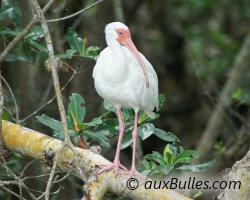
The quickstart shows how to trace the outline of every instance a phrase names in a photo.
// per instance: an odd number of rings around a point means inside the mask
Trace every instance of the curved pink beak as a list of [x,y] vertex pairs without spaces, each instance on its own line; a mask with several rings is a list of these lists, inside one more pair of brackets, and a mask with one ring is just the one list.
[[147,71],[145,65],[139,52],[136,47],[132,41],[132,39],[131,39],[129,31],[124,32],[122,33],[125,33],[116,40],[122,44],[122,45],[126,46],[135,57],[142,68],[144,76],[145,76],[146,83],[146,87],[149,88],[149,81]]

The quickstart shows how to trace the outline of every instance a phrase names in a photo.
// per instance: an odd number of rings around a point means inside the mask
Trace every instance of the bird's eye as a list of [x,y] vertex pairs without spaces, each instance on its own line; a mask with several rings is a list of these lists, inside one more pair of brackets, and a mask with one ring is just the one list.
[[122,35],[122,32],[119,32],[120,35]]

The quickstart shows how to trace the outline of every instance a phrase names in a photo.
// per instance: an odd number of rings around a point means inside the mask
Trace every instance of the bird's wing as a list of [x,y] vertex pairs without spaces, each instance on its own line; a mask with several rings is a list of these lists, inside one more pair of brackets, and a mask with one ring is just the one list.
[[[149,83],[149,88],[146,88],[146,86],[143,87],[145,87],[144,91],[145,91],[143,96],[144,96],[142,103],[142,106],[147,113],[147,110],[149,115],[151,110],[152,112],[156,106],[157,109],[158,105],[158,78],[156,73],[153,67],[149,61],[147,60],[143,54],[141,54],[141,56],[146,67],[147,73],[148,73]],[[145,82],[145,80],[143,81]],[[145,85],[145,83],[143,84]]]

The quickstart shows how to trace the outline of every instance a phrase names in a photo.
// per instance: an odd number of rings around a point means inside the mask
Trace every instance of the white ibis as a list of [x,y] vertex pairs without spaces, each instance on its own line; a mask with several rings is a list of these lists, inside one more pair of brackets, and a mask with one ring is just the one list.
[[129,28],[121,22],[113,22],[105,26],[105,32],[106,42],[108,46],[100,53],[93,71],[93,75],[96,91],[101,97],[115,105],[119,122],[119,138],[115,157],[113,163],[106,166],[98,172],[100,173],[112,169],[113,169],[117,175],[119,168],[126,169],[120,162],[120,152],[124,130],[124,123],[120,107],[131,108],[135,111],[134,126],[132,134],[133,142],[132,165],[130,171],[130,176],[140,174],[136,171],[135,164],[135,157],[137,134],[137,128],[138,114],[139,110],[144,110],[148,116],[154,117],[154,111],[158,104],[158,78],[154,69],[147,59],[139,52],[132,41]]

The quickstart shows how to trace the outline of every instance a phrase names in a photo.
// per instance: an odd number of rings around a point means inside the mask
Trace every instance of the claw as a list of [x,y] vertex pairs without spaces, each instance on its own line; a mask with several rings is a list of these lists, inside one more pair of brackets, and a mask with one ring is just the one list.
[[104,172],[105,171],[107,171],[113,169],[115,171],[115,175],[119,174],[118,173],[119,168],[123,169],[123,170],[127,171],[127,168],[124,166],[118,161],[114,161],[112,164],[108,164],[100,165],[98,166],[106,166],[97,173],[100,174]]

